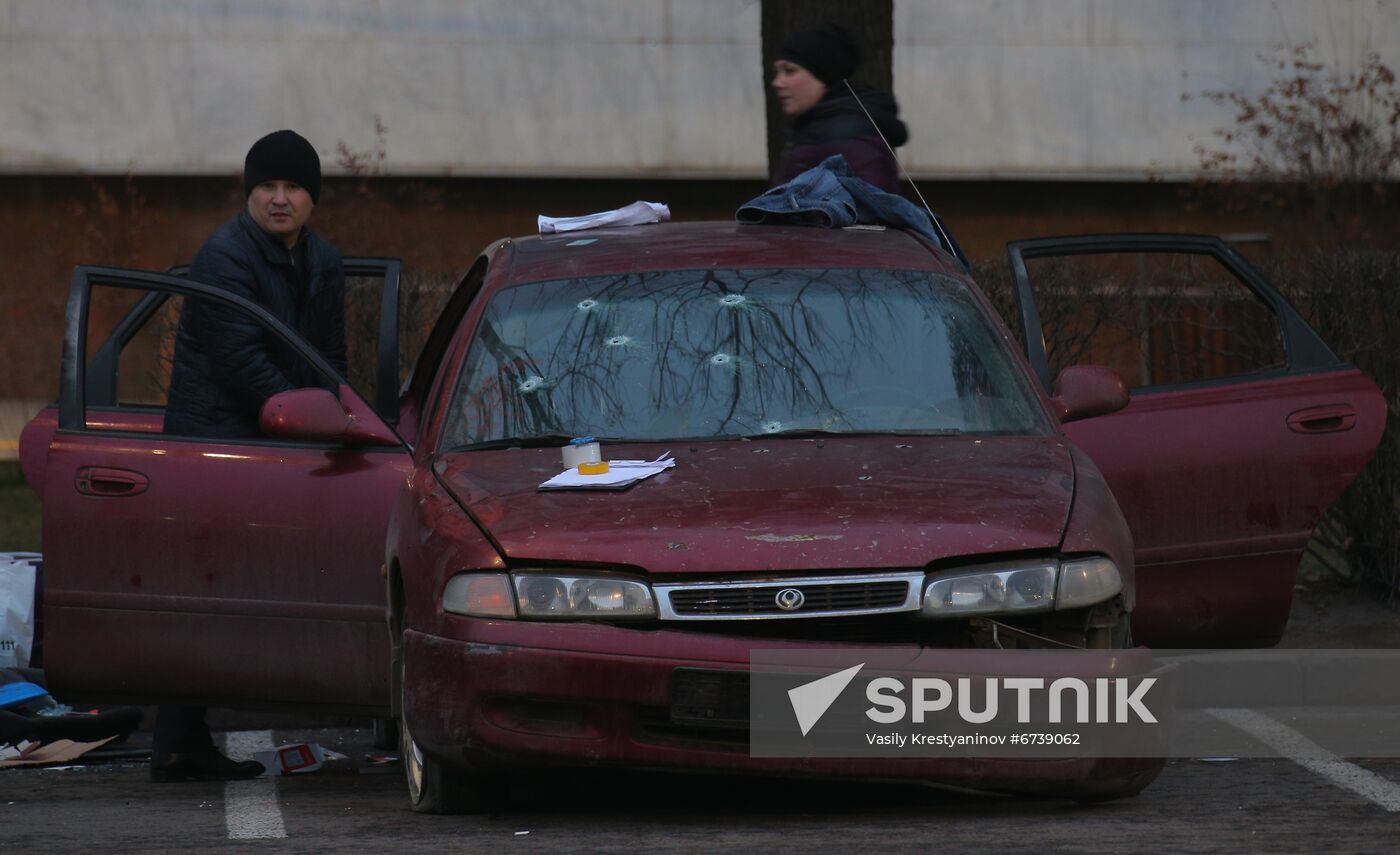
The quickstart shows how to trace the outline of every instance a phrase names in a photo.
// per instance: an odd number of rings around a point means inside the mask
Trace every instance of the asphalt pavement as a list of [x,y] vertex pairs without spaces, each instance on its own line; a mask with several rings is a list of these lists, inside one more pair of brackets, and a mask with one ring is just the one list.
[[1400,827],[1400,802],[1388,806],[1376,797],[1400,792],[1400,759],[1343,763],[1380,783],[1368,796],[1307,765],[1287,759],[1173,760],[1156,783],[1135,798],[1090,807],[1053,799],[1006,797],[948,791],[920,785],[563,769],[513,782],[509,810],[477,816],[425,816],[410,811],[400,768],[366,759],[376,754],[369,729],[336,728],[310,730],[240,731],[225,735],[233,753],[265,744],[315,742],[346,756],[306,775],[228,783],[152,784],[140,759],[115,760],[89,766],[0,771],[0,851],[35,853],[220,851],[299,852],[551,851],[556,852],[741,851],[1102,852],[1393,852]]

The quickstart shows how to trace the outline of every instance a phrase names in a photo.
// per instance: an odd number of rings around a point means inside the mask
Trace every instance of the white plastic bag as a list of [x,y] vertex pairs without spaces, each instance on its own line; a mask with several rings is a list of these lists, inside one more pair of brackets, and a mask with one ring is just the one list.
[[0,667],[27,667],[31,656],[36,615],[34,610],[36,569],[42,557],[35,553],[0,553]]

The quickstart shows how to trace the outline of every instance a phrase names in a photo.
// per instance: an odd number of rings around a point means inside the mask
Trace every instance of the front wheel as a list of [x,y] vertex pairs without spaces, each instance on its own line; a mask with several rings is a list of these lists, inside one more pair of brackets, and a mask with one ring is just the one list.
[[[1137,796],[1144,789],[1158,778],[1166,763],[1166,759],[1161,759],[1152,767],[1116,777],[1090,782],[1081,782],[1070,785],[1065,789],[1064,794],[1079,804],[1086,805],[1103,803]],[[1135,762],[1134,758],[1124,758],[1120,762],[1126,764]]]
[[407,692],[404,686],[402,664],[399,675],[401,717],[398,723],[399,746],[407,781],[410,804],[413,810],[421,813],[448,814],[480,813],[501,806],[506,790],[502,777],[489,772],[457,768],[442,763],[423,751],[415,741],[408,725],[407,705],[402,702]]
[[400,732],[402,761],[406,774],[411,808],[416,812],[438,814],[456,814],[482,812],[488,808],[482,783],[469,773],[446,766],[421,751],[413,739],[408,728],[400,722]]

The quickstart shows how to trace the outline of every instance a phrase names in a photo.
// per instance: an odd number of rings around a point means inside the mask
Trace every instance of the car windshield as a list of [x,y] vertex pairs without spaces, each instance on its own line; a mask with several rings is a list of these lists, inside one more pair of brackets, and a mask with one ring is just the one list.
[[486,309],[455,390],[444,440],[452,448],[580,436],[641,441],[811,432],[926,434],[1045,434],[1051,429],[1023,374],[964,283],[924,271],[852,269],[741,269],[649,272],[546,281],[511,287],[494,295]]

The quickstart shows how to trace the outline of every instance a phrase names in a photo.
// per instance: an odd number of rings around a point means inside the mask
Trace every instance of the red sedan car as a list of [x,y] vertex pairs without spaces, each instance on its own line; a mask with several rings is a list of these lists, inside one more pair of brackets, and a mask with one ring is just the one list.
[[[376,367],[358,389],[291,391],[267,403],[261,439],[216,442],[161,433],[161,398],[123,392],[144,364],[133,353],[184,298],[219,300],[248,314],[332,379],[335,373],[293,334],[255,307],[207,286],[160,274],[79,267],[72,286],[60,401],[26,428],[20,448],[27,477],[44,498],[46,663],[56,690],[87,695],[357,711],[399,717],[411,800],[420,811],[468,810],[482,805],[500,771],[523,765],[589,763],[928,779],[979,787],[1098,798],[1134,793],[1156,777],[1161,759],[796,760],[750,756],[742,723],[711,726],[693,675],[745,671],[754,648],[848,644],[947,648],[954,671],[960,649],[1271,644],[1283,631],[1297,562],[1313,525],[1375,449],[1385,412],[1375,385],[1336,359],[1284,300],[1222,241],[1203,237],[1118,236],[1034,241],[1011,246],[1026,348],[1021,350],[954,250],[901,231],[718,224],[629,227],[501,242],[489,248],[456,289],[401,390],[397,388],[397,264],[352,259],[348,273],[385,279]],[[1136,382],[1131,402],[1119,371],[1071,365],[1052,384],[1030,261],[1117,255],[1208,260],[1239,286],[1233,300],[1272,322],[1279,358],[1168,383]],[[597,437],[607,458],[650,460],[670,452],[674,467],[621,491],[540,490],[562,468],[560,448],[579,436]],[[99,348],[88,348],[89,327],[125,295],[141,296]],[[1148,375],[1156,358],[1130,354]]]

